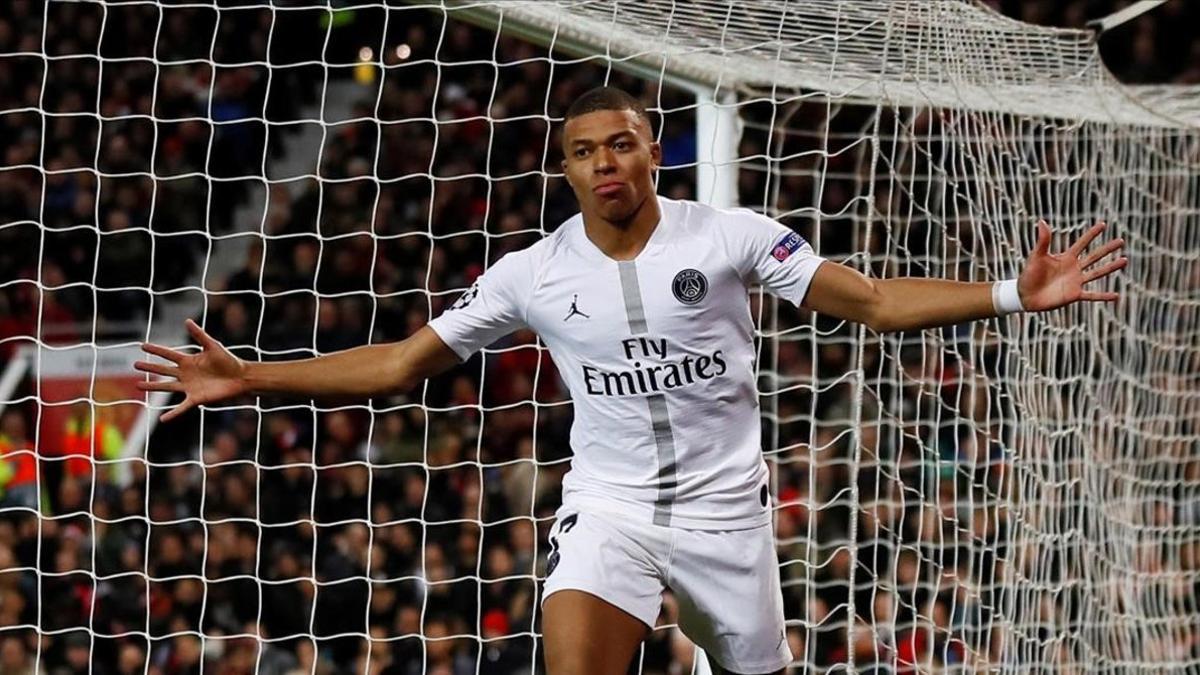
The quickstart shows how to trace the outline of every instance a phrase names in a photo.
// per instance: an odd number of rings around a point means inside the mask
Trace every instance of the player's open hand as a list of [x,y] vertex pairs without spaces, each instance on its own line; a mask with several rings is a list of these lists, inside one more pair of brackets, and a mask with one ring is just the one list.
[[1106,262],[1107,257],[1123,248],[1124,240],[1119,238],[1110,241],[1088,253],[1087,248],[1106,227],[1102,221],[1092,227],[1064,252],[1057,254],[1050,254],[1051,230],[1045,221],[1039,221],[1037,243],[1018,281],[1018,289],[1024,308],[1028,311],[1042,311],[1054,309],[1079,301],[1116,301],[1119,297],[1118,293],[1086,290],[1087,285],[1110,275],[1126,266],[1129,260],[1121,256]]
[[196,323],[189,319],[184,323],[192,337],[202,348],[202,352],[195,354],[187,354],[162,346],[150,343],[142,343],[143,351],[160,357],[175,364],[171,365],[136,360],[134,367],[138,370],[172,379],[137,382],[138,389],[149,391],[184,392],[185,398],[181,404],[160,416],[161,421],[166,422],[201,404],[222,400],[244,393],[245,389],[244,379],[245,363],[231,353],[219,342],[210,336]]

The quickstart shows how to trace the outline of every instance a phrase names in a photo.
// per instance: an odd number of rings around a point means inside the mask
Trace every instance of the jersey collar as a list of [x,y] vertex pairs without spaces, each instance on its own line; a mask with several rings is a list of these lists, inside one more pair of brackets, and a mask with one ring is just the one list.
[[[661,248],[669,238],[670,225],[676,216],[676,210],[679,205],[676,201],[655,195],[659,205],[661,217],[642,250],[631,261],[636,261]],[[587,259],[596,261],[614,263],[620,262],[610,257],[598,248],[588,237],[585,230],[582,214],[576,214],[567,225],[574,225],[571,238],[575,249]]]

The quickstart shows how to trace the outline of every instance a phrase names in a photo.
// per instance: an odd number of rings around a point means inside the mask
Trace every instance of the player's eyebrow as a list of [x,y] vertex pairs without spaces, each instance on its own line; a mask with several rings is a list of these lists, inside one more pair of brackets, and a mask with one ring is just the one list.
[[[637,134],[631,129],[626,129],[615,133],[602,140],[601,143],[611,142],[623,136],[633,136]],[[576,146],[581,144],[590,145],[595,144],[595,142],[589,139],[583,138],[576,138],[571,141],[571,145]]]

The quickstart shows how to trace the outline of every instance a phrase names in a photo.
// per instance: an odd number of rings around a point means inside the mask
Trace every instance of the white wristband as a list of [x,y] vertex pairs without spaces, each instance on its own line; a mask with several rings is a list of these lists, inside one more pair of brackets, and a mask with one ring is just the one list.
[[993,283],[992,296],[993,306],[997,315],[1001,316],[1016,312],[1025,311],[1018,290],[1018,281],[1014,278]]

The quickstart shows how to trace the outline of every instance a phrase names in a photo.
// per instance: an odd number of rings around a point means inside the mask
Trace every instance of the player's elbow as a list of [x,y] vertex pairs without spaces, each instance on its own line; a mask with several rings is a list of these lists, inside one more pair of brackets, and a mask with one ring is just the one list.
[[903,326],[889,313],[880,309],[870,312],[869,318],[863,322],[874,332],[881,333],[886,333],[895,332],[903,329]]
[[388,352],[384,362],[389,366],[386,370],[387,375],[384,387],[387,394],[403,394],[413,389],[422,381],[412,364],[409,352],[410,343],[407,339],[388,345]]
[[390,380],[387,393],[395,395],[404,394],[415,388],[421,381],[410,373],[402,372]]
[[872,280],[868,291],[858,304],[859,322],[865,324],[872,330],[879,333],[895,332],[901,328],[897,320],[893,305],[888,301],[885,290],[881,281]]
[[843,320],[865,325],[877,332],[886,332],[900,329],[895,320],[895,303],[890,300],[886,280],[873,279],[851,268],[840,265],[822,265],[818,270],[805,302],[806,306],[819,312]]
[[403,393],[415,388],[427,379],[443,372],[461,363],[459,355],[448,346],[433,330],[426,326],[404,340],[389,346],[389,353],[385,356],[388,372],[388,389],[390,393]]

